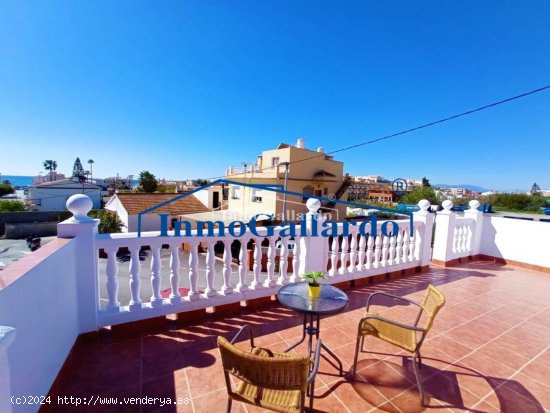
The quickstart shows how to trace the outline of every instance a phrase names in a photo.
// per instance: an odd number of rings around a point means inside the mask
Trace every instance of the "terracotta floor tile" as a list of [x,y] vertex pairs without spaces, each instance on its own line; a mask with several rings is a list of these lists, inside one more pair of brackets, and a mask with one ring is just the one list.
[[521,373],[517,375],[512,379],[516,381],[524,388],[521,391],[515,390],[517,392],[521,395],[529,399],[533,399],[540,403],[546,410],[550,411],[550,383],[547,382],[543,384]]
[[[523,386],[514,380],[504,381],[496,388],[494,392],[488,395],[483,401],[495,407],[500,409],[501,412],[508,412],[513,413],[517,412],[542,413],[544,410],[538,401],[525,393]],[[523,397],[525,395],[528,397]]]
[[[226,407],[228,398],[226,389],[222,389],[220,390],[201,397],[193,398],[192,401],[194,412],[199,413],[210,413],[215,411],[224,412]],[[237,402],[233,402],[231,413],[247,413],[248,408],[243,403]],[[252,411],[252,407],[251,409],[248,411]]]
[[461,359],[461,363],[473,368],[487,376],[491,376],[496,377],[502,379],[506,379],[512,375],[515,371],[514,369],[503,364],[493,359],[478,352],[476,352]]
[[550,384],[550,369],[544,365],[538,363],[535,361],[530,363],[521,370],[521,373],[541,383]]
[[540,353],[540,349],[528,343],[523,340],[519,340],[508,335],[503,335],[496,340],[496,343],[501,346],[506,348],[529,359],[533,358]]
[[[515,413],[538,413],[550,408],[550,332],[550,303],[546,297],[550,282],[546,275],[513,267],[479,262],[447,269],[433,269],[429,272],[347,291],[351,302],[345,312],[321,319],[321,339],[341,358],[347,374],[353,360],[357,322],[363,315],[367,298],[375,291],[385,291],[416,300],[421,300],[429,282],[438,285],[447,297],[447,304],[438,315],[422,350],[424,365],[420,371],[426,392],[431,394],[429,407],[419,405],[418,393],[410,359],[399,348],[372,337],[366,339],[366,352],[359,353],[358,374],[353,382],[348,374],[343,377],[323,358],[317,382],[315,409],[321,412],[364,412],[371,411],[408,413],[458,411],[499,411]],[[71,358],[72,366],[61,380],[60,394],[88,396],[90,391],[105,394],[193,397],[191,405],[144,406],[134,412],[210,412],[225,409],[227,397],[216,341],[217,336],[232,337],[241,325],[251,324],[258,345],[280,352],[302,336],[302,316],[277,305],[262,310],[248,310],[223,318],[208,316],[204,323],[184,326],[171,322],[154,333],[133,332],[112,334],[106,329],[102,330],[97,341],[82,343],[76,347]],[[383,300],[372,308],[383,314],[408,319],[413,307],[398,304],[392,300]],[[234,403],[234,412],[256,413],[263,410]],[[292,351],[303,355],[307,348],[305,342]],[[535,314],[525,322],[526,314]],[[248,346],[245,339],[238,345]]]
[[463,345],[447,336],[441,335],[427,340],[426,344],[436,348],[449,356],[449,358],[453,360],[457,360],[463,357],[468,354],[473,350],[468,347]]
[[357,413],[361,413],[368,411],[385,402],[386,398],[379,393],[375,387],[363,381],[358,381],[350,382],[343,380],[341,380],[331,386],[330,389],[331,393],[341,402],[349,412]]
[[[200,397],[201,396],[226,387],[221,361],[217,361],[216,363],[210,366],[197,368],[198,367],[190,367],[186,369],[186,373],[191,393],[192,398]],[[209,378],[206,381],[205,378]]]
[[486,345],[481,347],[478,352],[487,356],[515,370],[517,370],[526,365],[529,361],[529,359],[510,350],[506,348],[499,345],[498,340],[489,343]]

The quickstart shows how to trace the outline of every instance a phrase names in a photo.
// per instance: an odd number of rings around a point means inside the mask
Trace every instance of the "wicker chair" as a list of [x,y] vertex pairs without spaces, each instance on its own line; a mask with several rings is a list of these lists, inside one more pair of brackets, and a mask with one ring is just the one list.
[[[359,350],[363,351],[364,339],[367,335],[373,336],[407,351],[412,354],[413,368],[421,398],[421,403],[424,404],[424,394],[418,368],[422,365],[420,349],[423,342],[434,321],[435,317],[444,304],[445,299],[442,293],[433,285],[429,285],[422,303],[419,303],[405,298],[382,292],[376,292],[369,296],[366,307],[366,314],[361,320],[358,327],[354,362],[351,373],[353,379],[356,373]],[[386,296],[418,306],[419,310],[413,325],[406,324],[382,317],[375,313],[369,313],[369,307],[373,298],[377,296]],[[417,326],[424,314],[425,319],[422,327]]]
[[[313,409],[314,380],[318,370],[321,344],[321,340],[318,339],[313,361],[307,356],[298,356],[291,354],[274,352],[254,345],[253,335],[248,325],[244,325],[238,332],[231,342],[220,335],[217,340],[218,346],[220,351],[228,394],[227,412],[230,413],[233,400],[250,404],[278,412],[293,413],[304,412],[306,395],[310,396],[309,410]],[[249,330],[250,349],[246,351],[232,345],[244,330]],[[241,381],[234,390],[230,375]]]

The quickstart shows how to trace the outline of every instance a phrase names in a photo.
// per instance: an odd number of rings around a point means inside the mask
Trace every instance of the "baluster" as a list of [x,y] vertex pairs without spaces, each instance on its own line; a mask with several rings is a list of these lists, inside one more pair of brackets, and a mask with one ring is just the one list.
[[397,234],[392,234],[388,237],[389,239],[389,258],[387,264],[388,265],[394,265],[396,262],[396,244],[397,244],[396,240]]
[[255,245],[254,246],[254,253],[253,276],[253,280],[251,284],[251,289],[257,289],[261,287],[260,278],[262,263],[261,265],[262,257],[262,238],[254,238]]
[[399,228],[396,240],[395,253],[394,264],[398,265],[405,261],[402,256],[403,252],[403,229]]
[[382,251],[381,246],[381,235],[377,235],[375,240],[374,243],[375,244],[374,251],[374,258],[373,267],[378,269],[381,265],[381,255]]
[[296,282],[300,280],[299,267],[300,263],[299,259],[300,251],[300,237],[295,237],[294,239],[293,260],[293,273],[289,280],[291,283]]
[[215,253],[214,249],[215,245],[215,241],[207,241],[206,268],[206,288],[203,294],[205,298],[214,296],[218,295],[214,287],[214,280],[216,271],[215,268]]
[[275,285],[274,279],[275,261],[275,256],[276,252],[275,247],[276,237],[274,236],[269,238],[268,258],[267,267],[267,277],[264,283],[264,287],[271,287]]
[[431,243],[431,238],[425,240],[422,235],[423,225],[417,223],[414,232],[414,236],[410,240],[410,253],[412,258],[413,256],[414,261],[418,261],[422,258],[420,255],[424,247],[423,245],[426,241]]
[[458,228],[456,227],[454,228],[453,229],[453,237],[452,250],[453,254],[456,254],[457,252],[457,240],[459,235],[458,234]]
[[365,252],[366,245],[366,241],[365,237],[360,234],[359,235],[360,239],[359,244],[358,262],[357,269],[359,271],[365,269],[365,262],[366,250]]
[[340,265],[339,272],[340,274],[344,274],[346,273],[348,257],[348,236],[344,235],[345,236],[342,236],[341,246],[340,257]]
[[161,262],[160,253],[161,245],[151,246],[152,255],[151,266],[151,283],[152,289],[151,304],[153,307],[162,305],[163,300],[160,293],[161,277]]
[[232,294],[233,290],[231,286],[231,277],[232,269],[231,271],[232,256],[231,249],[232,239],[223,241],[224,246],[223,261],[223,284],[221,292],[224,295]]
[[409,254],[410,231],[410,228],[406,227],[405,228],[403,233],[402,246],[403,244],[402,258],[403,256],[402,261],[403,263],[407,263],[411,262],[411,258]]
[[181,295],[179,290],[180,278],[180,273],[179,266],[180,268],[179,247],[179,243],[172,243],[170,246],[171,253],[170,262],[170,277],[171,293],[169,298],[172,303],[176,303],[181,301]]
[[285,238],[281,238],[281,249],[279,259],[279,277],[276,284],[283,285],[286,283],[287,279],[288,257],[288,238],[284,237]]
[[189,275],[189,291],[187,295],[187,299],[191,301],[198,300],[200,297],[197,286],[198,282],[198,244],[196,240],[191,240],[189,243],[190,250],[189,255]]
[[381,265],[383,266],[387,266],[388,264],[388,259],[389,241],[389,237],[381,235],[382,239],[382,248]]
[[472,224],[467,227],[467,238],[466,249],[470,254],[472,250],[471,246],[472,242],[473,230]]
[[470,252],[470,242],[472,233],[471,228],[473,228],[469,225],[464,225],[464,251],[466,252]]
[[107,247],[105,250],[108,256],[106,268],[107,283],[106,283],[108,298],[108,302],[107,309],[110,311],[118,311],[120,304],[118,300],[119,281],[118,278],[118,264],[116,258],[118,247]]
[[366,258],[365,269],[370,269],[373,265],[373,256],[374,238],[371,233],[368,235],[366,253]]
[[241,244],[239,254],[239,261],[238,272],[239,280],[235,290],[238,292],[242,292],[248,290],[246,282],[247,270],[247,260],[248,256],[247,251],[247,245],[250,238],[241,238],[240,240]]
[[348,272],[352,273],[355,272],[356,268],[357,256],[358,253],[357,248],[358,243],[357,240],[357,233],[353,233],[351,234],[350,255],[350,263],[348,268]]
[[129,285],[131,293],[130,310],[141,309],[142,307],[142,301],[140,297],[140,287],[141,283],[140,274],[140,263],[139,256],[140,246],[131,246],[130,249],[131,256],[129,268],[130,276]]
[[339,249],[338,240],[338,236],[334,236],[332,240],[331,252],[330,254],[331,264],[331,268],[329,272],[329,276],[333,276],[337,273],[338,255],[338,247]]

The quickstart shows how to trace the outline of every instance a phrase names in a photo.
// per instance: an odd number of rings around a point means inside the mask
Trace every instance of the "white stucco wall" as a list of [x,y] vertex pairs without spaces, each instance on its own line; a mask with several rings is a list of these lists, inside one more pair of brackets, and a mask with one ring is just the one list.
[[212,193],[208,189],[204,189],[194,193],[194,196],[204,205],[209,208],[212,208]]
[[[142,215],[141,224],[141,231],[160,231],[160,215],[153,213],[151,214],[146,214]],[[131,215],[128,219],[128,228],[127,232],[137,232],[138,228],[138,215]],[[170,226],[170,216],[167,224]]]
[[[77,255],[74,239],[51,253],[6,288],[0,290],[0,325],[16,328],[15,338],[7,352],[9,371],[4,371],[0,374],[9,374],[12,395],[20,396],[31,395],[46,395],[71,349],[79,333],[78,315],[79,311],[76,290],[77,277],[75,272]],[[0,412],[36,412],[40,406],[32,405],[23,405],[13,406],[3,395],[0,401]],[[49,244],[36,252],[38,254],[46,252]],[[31,260],[38,257],[24,257]]]
[[85,188],[83,192],[82,188],[68,188],[58,187],[54,188],[50,187],[30,187],[28,198],[35,200],[40,200],[40,205],[36,206],[39,211],[64,211],[66,208],[66,201],[71,195],[84,193],[92,199],[94,209],[99,209],[101,204],[100,201],[100,189]]
[[550,222],[530,221],[492,216],[485,213],[480,253],[482,254],[550,268],[550,255],[549,251],[550,243]]

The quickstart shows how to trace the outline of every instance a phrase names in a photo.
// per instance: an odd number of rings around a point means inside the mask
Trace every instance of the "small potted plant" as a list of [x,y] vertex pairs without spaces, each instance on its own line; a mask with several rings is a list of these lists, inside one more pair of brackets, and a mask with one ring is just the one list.
[[310,297],[313,298],[318,298],[320,293],[320,285],[318,281],[319,278],[325,278],[324,274],[322,271],[316,272],[312,271],[308,273],[303,275],[303,278],[311,280],[308,285],[308,292]]

